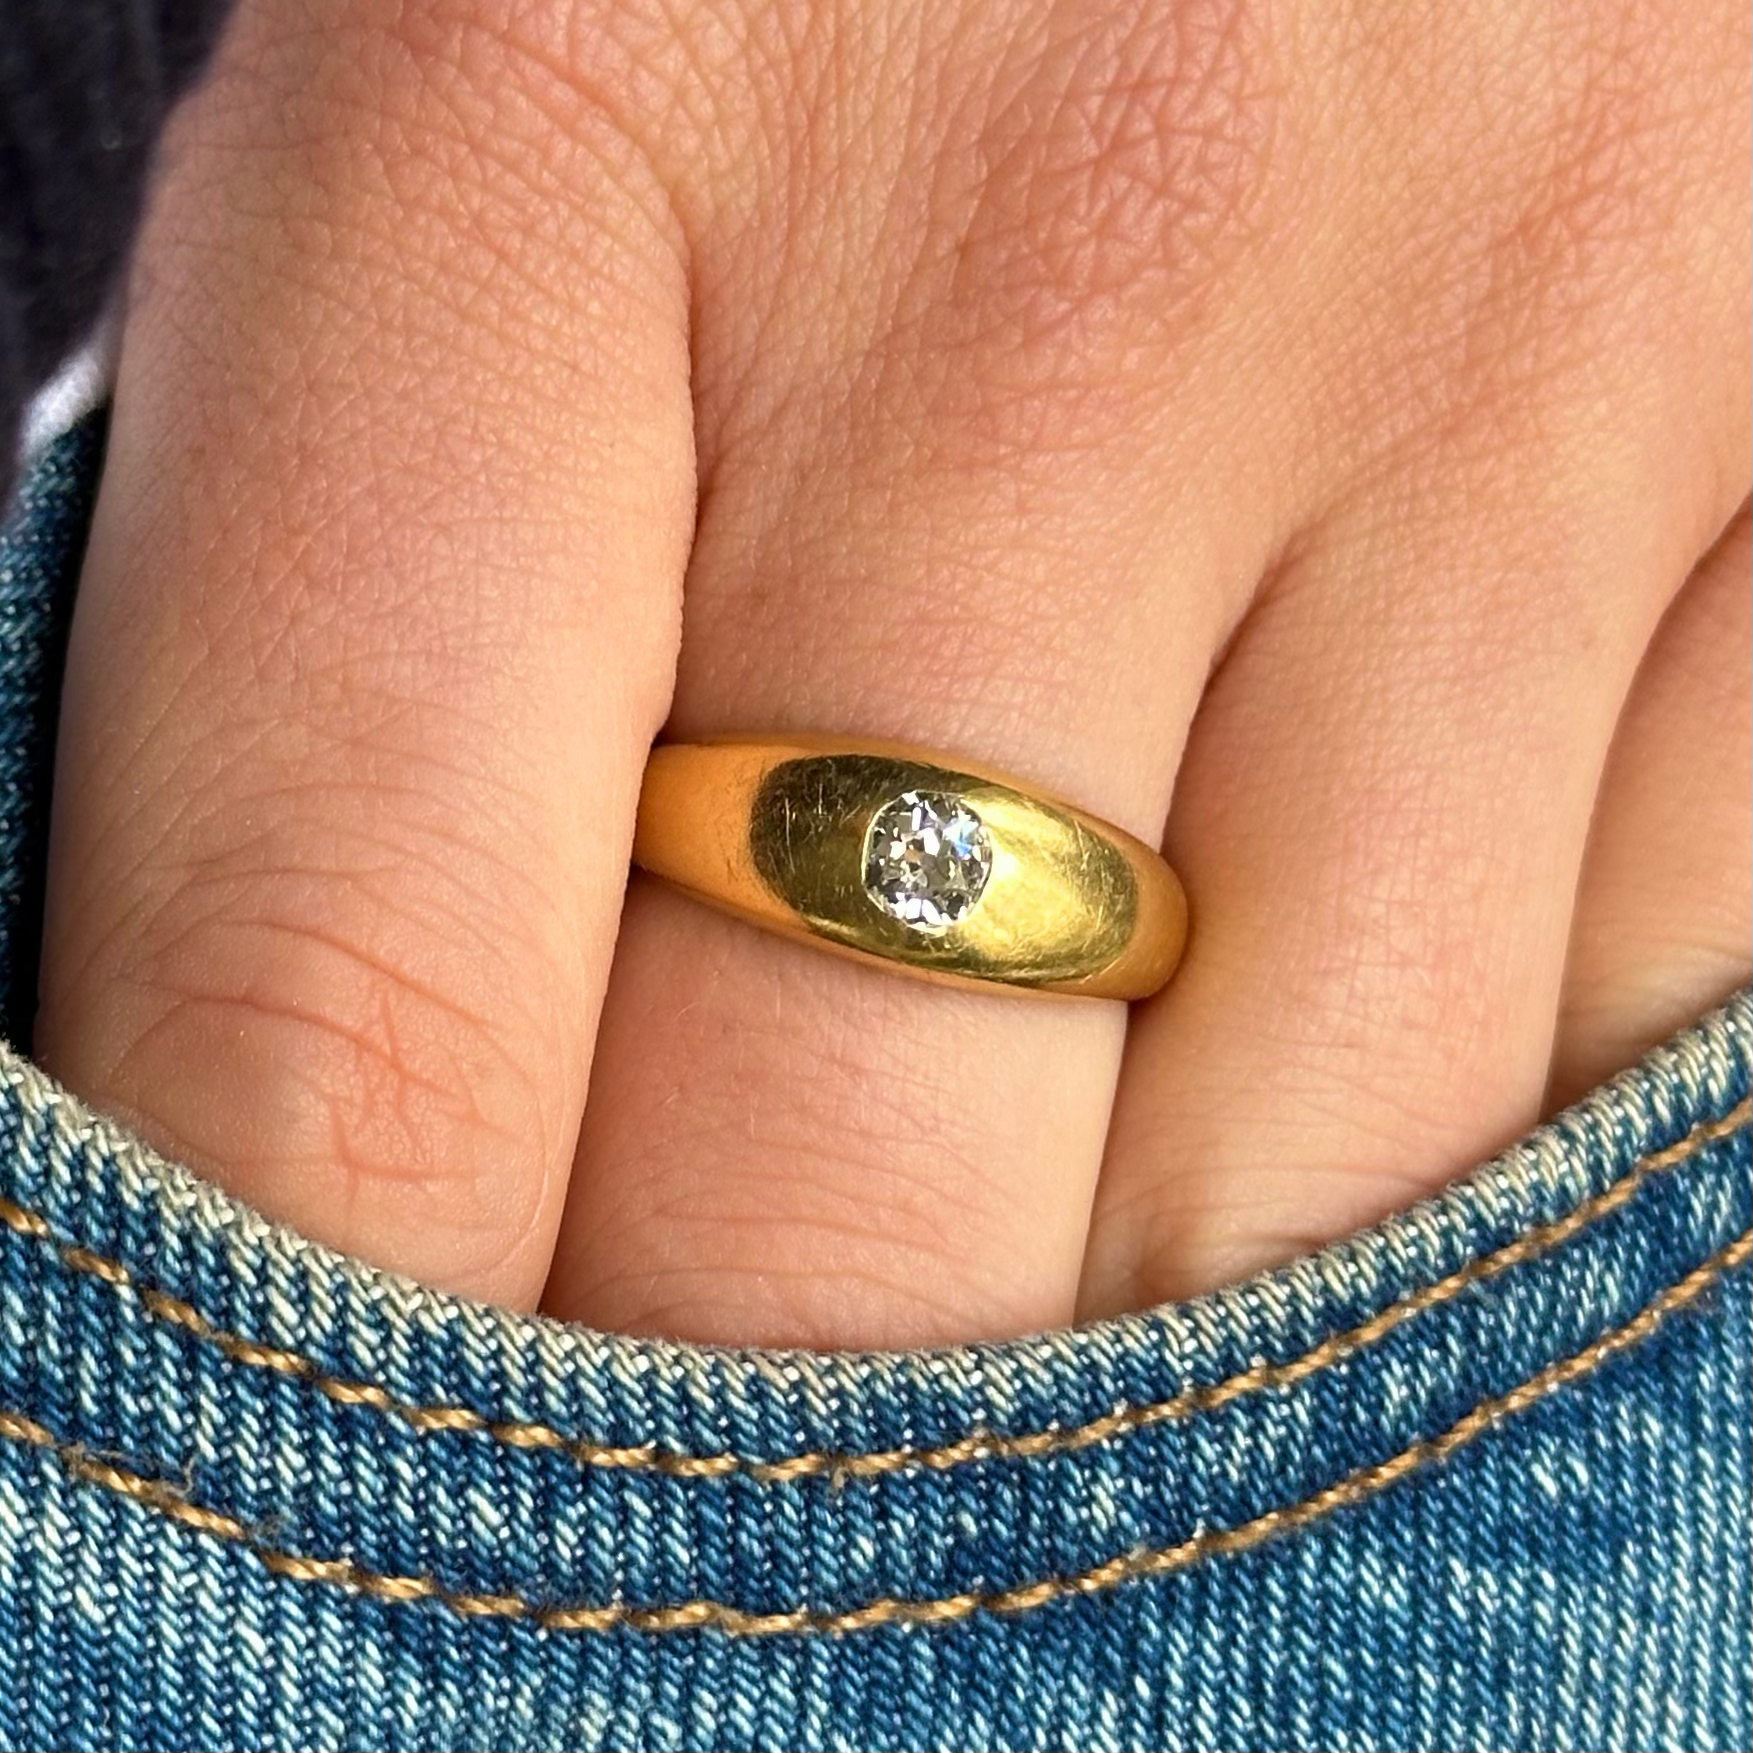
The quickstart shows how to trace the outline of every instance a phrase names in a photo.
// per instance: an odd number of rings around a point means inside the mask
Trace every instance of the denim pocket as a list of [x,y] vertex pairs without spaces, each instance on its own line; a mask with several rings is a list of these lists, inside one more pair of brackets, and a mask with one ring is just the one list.
[[[1190,1304],[1008,1344],[894,1355],[749,1353],[626,1340],[468,1304],[375,1271],[268,1224],[95,1116],[15,1052],[0,1062],[0,1747],[1745,1747],[1749,1740],[1749,1094],[1753,1000],[1747,993],[1442,1196],[1286,1269]],[[0,556],[0,952],[28,938],[58,617],[96,447],[77,435],[48,453]]]

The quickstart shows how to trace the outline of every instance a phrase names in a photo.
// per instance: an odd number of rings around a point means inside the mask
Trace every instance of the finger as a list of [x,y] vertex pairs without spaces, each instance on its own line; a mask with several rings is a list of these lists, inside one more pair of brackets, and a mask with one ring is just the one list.
[[[1219,313],[1243,327],[1264,308],[1246,222],[1265,176],[1263,98],[1248,83],[1252,46],[1227,30],[1185,32],[1159,9],[1118,8],[1068,31],[1042,13],[1039,37],[953,62],[927,111],[953,116],[949,137],[895,138],[894,117],[918,117],[902,57],[870,54],[883,79],[841,74],[798,95],[813,135],[874,141],[867,180],[791,188],[787,210],[835,215],[810,257],[824,269],[785,280],[785,216],[739,227],[742,249],[705,250],[696,351],[703,494],[671,734],[794,730],[903,740],[1003,768],[1151,840],[1158,834],[1179,745],[1213,648],[1272,548],[1276,497],[1254,450],[1275,358],[1209,374]],[[1121,1006],[926,987],[763,935],[654,885],[636,884],[625,919],[548,1307],[601,1325],[722,1340],[891,1346],[1017,1332],[1069,1315],[1125,1024]],[[969,191],[933,176],[932,164],[988,166]],[[998,82],[1015,103],[987,102],[993,52],[1006,58]],[[1252,516],[1218,514],[1239,482]],[[914,266],[887,279],[864,268],[885,258]]]
[[[1746,491],[1746,270],[1726,244],[1741,202],[1719,144],[1745,117],[1745,79],[1674,55],[1672,37],[1645,19],[1607,43],[1582,24],[1575,40],[1473,39],[1476,16],[1450,41],[1443,100],[1515,135],[1517,155],[1470,152],[1466,129],[1406,129],[1391,162],[1421,198],[1369,232],[1368,267],[1348,289],[1367,341],[1331,381],[1329,433],[1350,433],[1354,461],[1252,611],[1204,701],[1179,781],[1168,845],[1187,877],[1195,924],[1188,962],[1166,994],[1136,1017],[1092,1230],[1083,1309],[1093,1314],[1196,1291],[1291,1257],[1420,1196],[1520,1132],[1542,1108],[1575,888],[1597,783],[1625,690],[1675,582]],[[1419,62],[1392,62],[1362,99],[1378,115],[1420,95],[1398,81]],[[1646,133],[1622,92],[1644,86],[1690,95]],[[1335,175],[1349,150],[1338,139],[1310,154],[1311,176]],[[1354,96],[1340,91],[1320,125],[1347,130]],[[1586,80],[1552,78],[1564,66],[1596,69]]]
[[1591,807],[1620,704],[1673,579],[1720,508],[1699,485],[1726,474],[1706,443],[1659,445],[1685,424],[1681,409],[1662,409],[1641,444],[1604,448],[1580,407],[1569,435],[1549,408],[1540,419],[1540,455],[1503,450],[1505,419],[1494,418],[1470,457],[1458,445],[1303,538],[1298,563],[1254,610],[1202,705],[1181,774],[1168,844],[1197,905],[1195,938],[1178,981],[1135,1019],[1092,1231],[1083,1307],[1092,1314],[1197,1291],[1279,1262],[1411,1201],[1520,1133],[1542,1110],[1575,889]]
[[1641,666],[1615,737],[1593,822],[1571,937],[1548,1105],[1561,1106],[1627,1064],[1747,979],[1753,926],[1753,882],[1746,853],[1753,830],[1753,692],[1749,663],[1753,632],[1753,548],[1745,507],[1675,600]]
[[244,8],[212,82],[177,130],[135,281],[108,461],[68,664],[39,1043],[67,1082],[276,1217],[385,1265],[490,1298],[530,1302],[544,1278],[615,929],[642,756],[666,705],[691,504],[685,298],[674,236],[635,151],[573,92],[451,9],[335,4],[288,22],[287,8]]
[[[1084,1308],[1093,1314],[1192,1293],[1280,1262],[1411,1201],[1525,1129],[1541,1111],[1574,890],[1591,800],[1638,635],[1598,620],[1584,639],[1551,620],[1516,613],[1520,549],[1574,570],[1576,608],[1585,579],[1626,565],[1626,551],[1553,552],[1554,528],[1515,527],[1500,504],[1491,513],[1512,551],[1467,538],[1475,502],[1390,541],[1328,535],[1282,594],[1258,609],[1205,702],[1183,769],[1169,844],[1200,904],[1197,935],[1175,986],[1135,1021],[1091,1237]],[[1488,566],[1500,580],[1485,615],[1444,615],[1437,596],[1402,586],[1411,577],[1458,600]]]

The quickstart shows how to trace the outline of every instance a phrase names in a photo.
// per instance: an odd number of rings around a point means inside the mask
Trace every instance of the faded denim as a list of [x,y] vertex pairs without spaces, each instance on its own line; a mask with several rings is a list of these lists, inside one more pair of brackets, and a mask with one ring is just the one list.
[[[1751,1735],[1749,1093],[1753,1000],[1746,994],[1440,1197],[1289,1268],[1194,1303],[1014,1343],[908,1355],[761,1355],[613,1338],[438,1296],[276,1229],[96,1117],[14,1051],[0,1052],[0,1748],[1748,1748]],[[0,562],[0,987],[17,1041],[27,1013],[59,631],[97,447],[89,427],[40,458]]]

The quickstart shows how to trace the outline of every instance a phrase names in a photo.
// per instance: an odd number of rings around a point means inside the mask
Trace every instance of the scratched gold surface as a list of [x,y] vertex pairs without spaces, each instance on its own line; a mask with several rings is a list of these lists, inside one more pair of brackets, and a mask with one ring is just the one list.
[[[1025,986],[1080,980],[1104,971],[1124,953],[1135,929],[1138,906],[1137,879],[1121,851],[1065,811],[981,778],[915,761],[868,754],[823,754],[781,761],[764,776],[750,807],[749,848],[760,881],[814,933],[828,940],[937,972]],[[918,933],[885,911],[866,891],[863,873],[865,833],[873,812],[907,789],[947,792],[962,798],[986,825],[992,849],[992,871],[981,898],[963,919],[935,936]]]

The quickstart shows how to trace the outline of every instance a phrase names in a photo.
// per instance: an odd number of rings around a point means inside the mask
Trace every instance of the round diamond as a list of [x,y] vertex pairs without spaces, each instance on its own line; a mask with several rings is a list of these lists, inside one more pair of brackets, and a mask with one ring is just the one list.
[[908,790],[883,807],[872,819],[865,838],[864,874],[867,892],[881,908],[919,932],[936,934],[955,924],[978,902],[991,873],[992,854],[989,834],[978,816],[954,795]]

